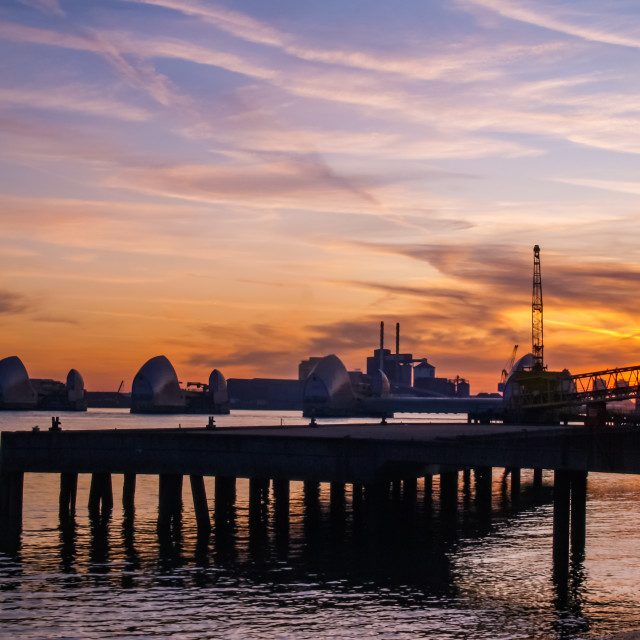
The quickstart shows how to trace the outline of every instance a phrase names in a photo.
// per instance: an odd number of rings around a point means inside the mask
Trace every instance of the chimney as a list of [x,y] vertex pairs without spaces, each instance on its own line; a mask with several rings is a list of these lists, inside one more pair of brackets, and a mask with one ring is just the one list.
[[384,371],[384,356],[383,352],[384,348],[384,323],[385,322],[381,321],[380,326],[380,349],[379,360],[380,358],[379,366],[380,370]]
[[399,350],[400,340],[400,324],[398,321],[396,324],[396,350],[395,373],[395,381],[398,386],[400,383],[400,376],[399,371],[400,365],[399,356],[400,348]]

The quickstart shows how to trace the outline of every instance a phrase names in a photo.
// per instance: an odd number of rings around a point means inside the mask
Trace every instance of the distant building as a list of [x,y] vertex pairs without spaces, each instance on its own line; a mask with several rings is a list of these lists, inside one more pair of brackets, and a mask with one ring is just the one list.
[[414,366],[414,385],[419,387],[418,381],[426,378],[430,379],[435,378],[435,366],[431,365],[426,358],[422,358],[418,364]]
[[245,379],[231,378],[227,381],[230,409],[291,410],[302,410],[303,380],[257,378],[251,379]]
[[298,380],[303,381],[307,379],[314,368],[321,359],[322,361],[322,357],[312,357],[301,361],[298,366]]
[[165,356],[161,355],[152,358],[143,365],[133,379],[131,397],[131,413],[197,413],[224,414],[229,413],[227,386],[224,376],[216,369],[211,372],[208,384],[189,382],[186,389],[181,389],[176,372],[169,360]]
[[436,368],[425,358],[415,359],[411,353],[393,353],[388,349],[375,349],[372,356],[367,357],[367,375],[372,381],[380,368],[388,379],[393,391],[400,394],[414,392],[418,395],[428,395],[452,397],[468,397],[470,393],[470,387],[468,381],[459,377],[451,379],[436,377]]
[[0,360],[0,409],[7,410],[38,410],[83,411],[87,409],[86,395],[83,378],[77,370],[71,369],[67,376],[66,383],[50,379],[30,379],[23,363],[17,356],[11,356]]
[[381,358],[381,349],[375,349],[372,356],[367,358],[366,368],[368,376],[373,377],[377,371],[381,369],[388,379],[392,386],[410,388],[413,383],[413,358],[412,354],[392,354],[389,349],[382,349],[382,360]]

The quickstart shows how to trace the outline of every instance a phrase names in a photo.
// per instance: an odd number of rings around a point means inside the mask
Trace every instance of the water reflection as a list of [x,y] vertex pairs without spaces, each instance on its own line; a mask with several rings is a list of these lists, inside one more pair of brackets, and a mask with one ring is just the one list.
[[[170,527],[158,527],[157,496],[139,491],[134,508],[88,518],[84,512],[60,524],[53,539],[44,534],[38,546],[28,537],[20,564],[47,573],[47,556],[56,560],[56,570],[66,576],[65,587],[84,588],[83,593],[122,594],[166,624],[172,614],[165,610],[164,599],[171,598],[175,607],[183,608],[195,588],[209,591],[196,597],[209,617],[224,629],[229,623],[258,625],[245,603],[268,607],[270,624],[284,625],[282,635],[295,635],[296,625],[304,619],[308,631],[326,607],[325,630],[331,627],[331,617],[356,616],[362,607],[371,609],[371,635],[382,630],[382,617],[393,611],[392,629],[403,616],[422,620],[420,629],[404,636],[393,631],[392,637],[491,638],[531,636],[521,632],[523,626],[546,638],[574,638],[589,630],[588,601],[585,588],[584,550],[575,549],[566,582],[552,582],[549,530],[537,531],[543,522],[548,522],[550,486],[536,488],[524,477],[518,500],[512,500],[509,476],[505,481],[496,471],[493,492],[486,493],[481,471],[462,474],[458,492],[439,477],[363,486],[206,479],[216,487],[209,504],[213,517],[212,535],[199,535],[188,486]],[[0,564],[3,588],[25,588],[22,576],[12,582]],[[198,638],[196,629],[185,622],[184,637]],[[364,631],[355,637],[371,637]]]

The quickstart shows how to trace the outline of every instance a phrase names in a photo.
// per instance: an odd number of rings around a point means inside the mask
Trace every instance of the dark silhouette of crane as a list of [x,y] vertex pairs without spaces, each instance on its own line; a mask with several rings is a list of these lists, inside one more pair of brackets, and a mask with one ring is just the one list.
[[534,257],[533,282],[532,307],[532,341],[533,369],[539,371],[545,369],[544,362],[543,328],[543,309],[542,288],[540,258],[540,248],[538,244],[533,247]]
[[505,365],[506,366],[502,369],[500,381],[498,384],[498,391],[503,393],[506,383],[506,382],[515,362],[516,357],[518,348],[517,343],[514,347],[509,360]]

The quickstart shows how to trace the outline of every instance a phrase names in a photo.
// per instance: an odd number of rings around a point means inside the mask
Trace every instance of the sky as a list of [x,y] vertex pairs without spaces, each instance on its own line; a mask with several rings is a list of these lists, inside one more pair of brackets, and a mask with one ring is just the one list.
[[129,389],[136,371],[151,357],[162,354],[171,360],[181,381],[206,381],[213,367],[229,377],[295,377],[301,359],[336,353],[349,369],[365,369],[365,358],[378,345],[381,320],[393,350],[395,322],[401,323],[401,351],[428,358],[439,376],[469,378],[472,393],[493,391],[516,343],[521,356],[531,350],[533,245],[540,244],[543,287],[545,362],[550,369],[579,373],[640,363],[639,286],[640,278],[640,6],[636,0],[435,0],[302,2],[290,0],[2,0],[0,12],[0,357],[19,355],[31,376],[64,380],[70,368],[79,369],[89,390]]

